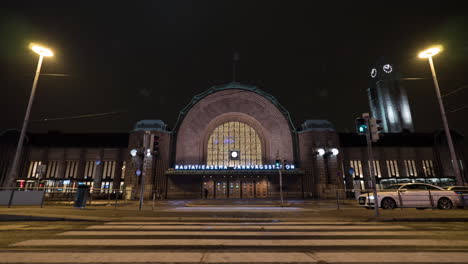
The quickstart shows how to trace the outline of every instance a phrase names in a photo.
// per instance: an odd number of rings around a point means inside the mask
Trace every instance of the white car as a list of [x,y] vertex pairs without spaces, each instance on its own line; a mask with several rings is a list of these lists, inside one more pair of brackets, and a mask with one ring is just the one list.
[[[460,206],[461,202],[460,195],[453,191],[449,191],[437,186],[421,183],[406,183],[404,184],[400,184],[392,185],[384,189],[377,191],[377,195],[379,204],[382,209],[393,209],[398,207],[409,208],[428,208],[451,209],[455,206]],[[374,208],[374,199],[373,191],[369,193],[363,194],[358,197],[358,202],[361,207]]]

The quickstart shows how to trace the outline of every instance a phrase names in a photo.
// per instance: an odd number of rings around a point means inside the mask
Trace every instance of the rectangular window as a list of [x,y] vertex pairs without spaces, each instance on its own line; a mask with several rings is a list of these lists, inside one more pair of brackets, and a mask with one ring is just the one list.
[[105,179],[114,179],[115,173],[116,162],[114,161],[104,161],[103,164],[103,173],[102,178]]
[[121,180],[124,180],[125,179],[126,165],[126,161],[123,161],[123,165],[121,169],[122,169],[121,178]]
[[58,173],[59,163],[58,161],[48,161],[46,173],[46,178],[53,178],[57,177]]
[[363,178],[363,174],[362,165],[360,160],[350,160],[350,167],[354,169],[354,177],[356,177]]
[[417,172],[416,165],[414,160],[404,160],[406,175],[407,176],[417,176]]
[[422,164],[424,175],[424,176],[428,177],[431,176],[435,176],[435,172],[433,162],[432,160],[422,160]]
[[[379,178],[381,178],[381,174],[380,163],[378,160],[373,160],[374,171],[376,176]],[[369,160],[369,164],[370,166],[370,162]]]
[[94,179],[96,171],[96,161],[92,160],[87,160],[89,161],[86,161],[84,177],[84,179]]
[[30,163],[28,171],[27,178],[37,178],[38,176],[38,166],[41,165],[42,162],[40,161],[30,161]]
[[79,162],[75,160],[68,160],[67,162],[66,160],[65,178],[75,178],[77,177],[78,165]]
[[387,160],[386,163],[389,177],[397,177],[401,176],[399,174],[398,165],[396,160]]

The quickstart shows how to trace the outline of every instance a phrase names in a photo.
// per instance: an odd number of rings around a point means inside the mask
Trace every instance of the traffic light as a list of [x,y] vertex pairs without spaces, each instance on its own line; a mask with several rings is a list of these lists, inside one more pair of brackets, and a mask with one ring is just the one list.
[[369,119],[370,130],[371,134],[370,134],[372,142],[376,142],[380,139],[381,135],[380,134],[382,129],[383,129],[380,125],[382,122],[382,120],[377,119],[372,117],[372,118]]
[[157,154],[159,151],[159,136],[153,135],[150,147],[151,151],[153,154]]
[[362,134],[367,134],[368,132],[368,126],[366,120],[367,119],[361,118],[357,118],[355,119],[356,129],[357,133]]

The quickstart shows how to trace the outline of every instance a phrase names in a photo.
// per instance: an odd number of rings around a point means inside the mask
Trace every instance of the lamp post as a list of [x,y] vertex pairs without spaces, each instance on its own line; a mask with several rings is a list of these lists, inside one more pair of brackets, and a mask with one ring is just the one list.
[[433,62],[432,57],[442,51],[442,46],[435,46],[437,47],[432,47],[419,53],[418,58],[426,58],[428,59],[435,87],[437,97],[443,122],[444,129],[446,136],[452,162],[453,169],[458,183],[464,185],[465,183],[464,179],[463,179],[459,169],[458,161],[456,155],[451,135],[449,128],[444,106],[443,103],[437,78]]
[[39,55],[39,58],[35,75],[32,87],[32,89],[27,108],[20,135],[20,136],[13,161],[6,184],[6,186],[13,186],[15,179],[17,178],[19,166],[19,161],[23,147],[23,143],[25,135],[34,98],[38,80],[43,60],[44,57],[48,57],[53,56],[53,52],[49,49],[36,45],[32,45],[31,49]]

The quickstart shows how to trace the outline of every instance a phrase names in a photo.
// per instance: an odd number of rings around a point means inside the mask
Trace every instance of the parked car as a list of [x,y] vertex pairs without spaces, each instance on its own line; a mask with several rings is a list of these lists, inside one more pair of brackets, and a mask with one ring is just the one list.
[[[440,209],[451,209],[455,206],[462,206],[460,197],[461,196],[454,191],[444,189],[440,187],[429,184],[419,183],[404,183],[400,184],[392,185],[382,190],[378,190],[377,195],[379,204],[382,209],[393,209],[398,207],[409,208],[432,208],[436,207]],[[363,194],[358,197],[358,201],[359,205],[368,208],[374,208],[374,199],[372,191],[371,193]]]
[[468,186],[446,186],[445,189],[451,191],[455,191],[456,193],[463,194],[468,194]]
[[459,197],[461,202],[460,203],[459,207],[464,207],[468,206],[468,186],[446,186],[445,189],[447,190],[456,192],[461,197]]

